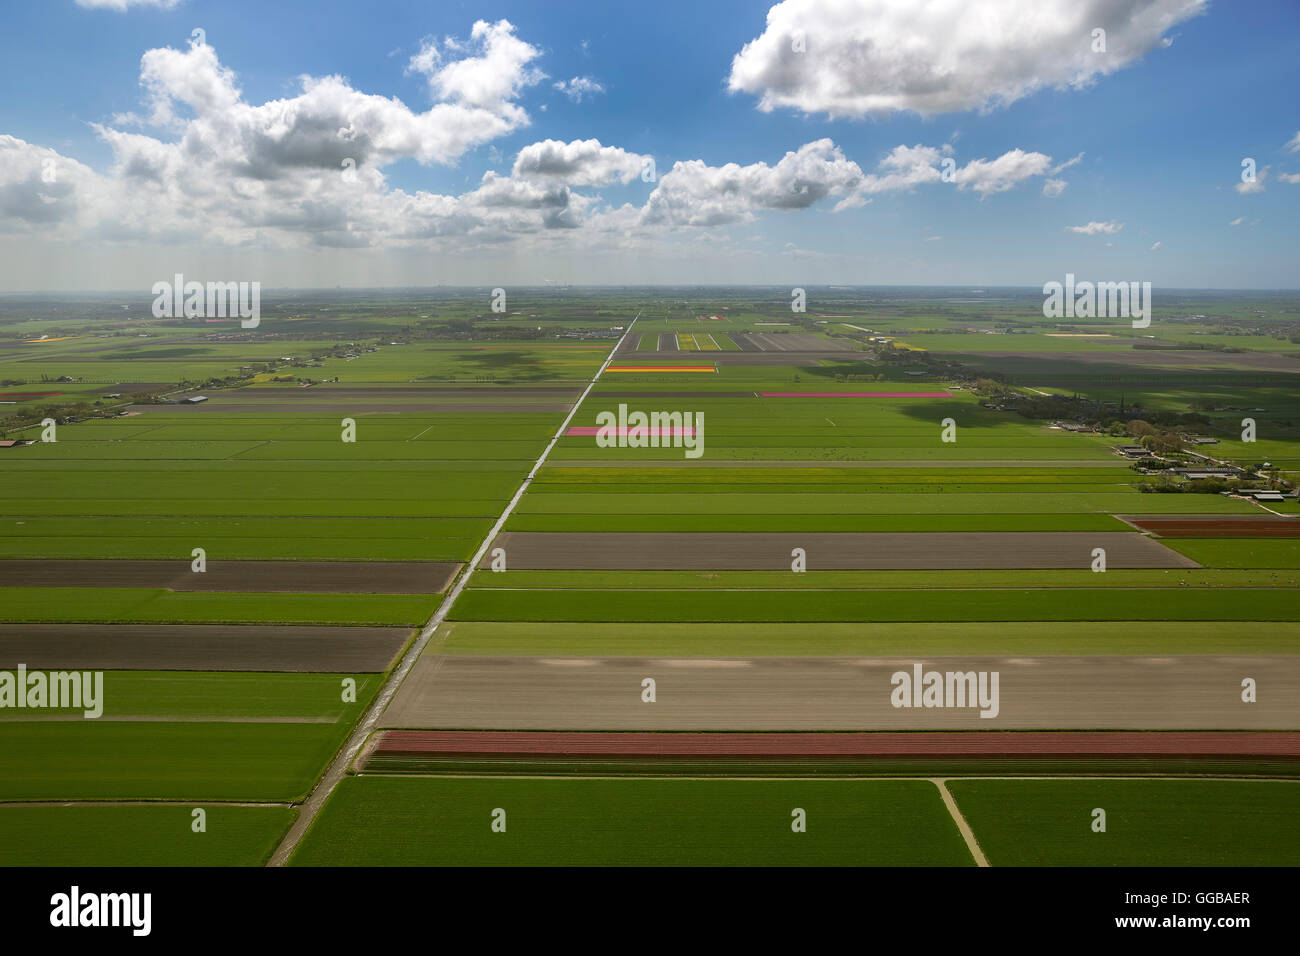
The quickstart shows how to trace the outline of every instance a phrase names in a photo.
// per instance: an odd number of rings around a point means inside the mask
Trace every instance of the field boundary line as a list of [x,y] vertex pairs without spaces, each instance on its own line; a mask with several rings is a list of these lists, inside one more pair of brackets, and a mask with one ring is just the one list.
[[[814,782],[826,780],[871,782],[876,781],[933,781],[937,778],[921,776],[830,774],[804,775],[760,775],[649,773],[621,774],[586,774],[576,775],[571,773],[531,774],[468,772],[451,773],[381,770],[358,770],[355,777],[382,777],[428,779],[495,779],[500,778],[542,780],[733,780],[751,782],[771,782],[794,781]],[[1067,774],[1045,775],[968,775],[941,778],[945,781],[1126,781],[1139,782],[1162,781],[1263,782],[1300,784],[1300,777],[1284,777],[1241,775],[1200,775],[1167,773],[1143,775],[1089,775]]]
[[986,868],[990,866],[969,825],[960,811],[946,786],[946,778],[928,778],[938,789],[942,799],[977,865]]
[[378,723],[380,717],[424,650],[433,633],[443,622],[470,578],[558,441],[565,433],[571,421],[631,331],[640,315],[640,310],[574,403],[557,430],[485,537],[471,560],[428,622],[381,687],[362,718],[326,769],[319,782],[301,805],[301,810],[268,861],[267,866],[284,866],[302,838]]
[[181,806],[185,807],[208,806],[251,808],[285,808],[292,809],[295,805],[290,802],[272,802],[213,800],[178,800],[130,799],[84,800],[52,799],[48,800],[18,800],[0,801],[0,809],[9,808],[72,807],[124,807],[133,806],[148,807],[152,806],[167,807]]

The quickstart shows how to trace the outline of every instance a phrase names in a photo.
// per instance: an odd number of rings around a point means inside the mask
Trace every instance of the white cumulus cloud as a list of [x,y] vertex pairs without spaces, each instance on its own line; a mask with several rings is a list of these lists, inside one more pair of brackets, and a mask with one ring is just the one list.
[[425,74],[434,98],[513,117],[523,110],[512,102],[525,87],[541,82],[546,74],[528,65],[542,54],[540,50],[516,36],[514,26],[506,19],[491,23],[481,20],[474,23],[468,44],[449,37],[440,46],[435,39],[424,40],[418,53],[411,57],[407,71]]
[[558,181],[577,186],[602,186],[617,182],[626,185],[638,176],[649,157],[626,151],[618,147],[604,146],[596,139],[567,142],[547,140],[531,144],[520,150],[513,165],[512,175],[519,178],[540,178]]
[[580,103],[585,99],[605,92],[604,86],[592,77],[586,76],[576,76],[567,81],[561,80],[553,84],[554,89],[564,94],[574,103]]
[[846,158],[830,139],[820,139],[787,153],[774,167],[762,162],[742,166],[732,162],[720,167],[710,166],[700,160],[678,162],[660,178],[645,207],[641,220],[649,224],[708,226],[749,220],[755,211],[763,209],[792,210],[805,208],[826,197],[847,194],[865,179],[859,165]]
[[75,0],[78,6],[89,9],[108,9],[120,12],[124,12],[133,7],[149,7],[166,10],[173,9],[179,5],[182,0]]
[[[837,117],[861,117],[875,113],[910,111],[928,115],[1006,105],[1043,88],[1079,88],[1136,62],[1153,49],[1169,44],[1163,34],[1173,26],[1206,10],[1208,0],[988,0],[978,3],[965,0],[785,0],[769,8],[765,31],[734,56],[728,81],[730,91],[757,95],[761,111],[785,107]],[[1106,30],[1106,52],[1093,52],[1092,30]]]
[[1242,194],[1252,194],[1264,191],[1266,182],[1271,168],[1270,166],[1263,166],[1257,170],[1253,179],[1249,181],[1238,181],[1234,186],[1235,190]]
[[1124,224],[1116,221],[1112,220],[1104,222],[1092,221],[1082,226],[1072,226],[1066,227],[1067,231],[1085,235],[1114,234],[1122,230]]

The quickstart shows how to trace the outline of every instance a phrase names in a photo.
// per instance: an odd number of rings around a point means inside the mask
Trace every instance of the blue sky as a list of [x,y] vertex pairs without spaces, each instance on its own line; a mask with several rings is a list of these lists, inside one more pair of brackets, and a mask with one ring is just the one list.
[[[1194,0],[1048,2],[982,5],[1004,20],[982,39],[937,8],[908,35],[907,3],[861,0],[857,20],[837,23],[828,0],[791,0],[774,13],[807,25],[807,45],[788,72],[765,3],[378,2],[369,4],[183,0],[170,8],[92,9],[70,0],[8,5],[0,41],[0,126],[9,159],[0,173],[0,288],[131,288],[172,271],[253,273],[267,285],[799,282],[1036,285],[1065,275],[1144,280],[1171,287],[1274,288],[1300,286],[1300,109],[1300,5],[1290,2],[1196,5]],[[348,193],[337,184],[337,145],[313,139],[361,96],[400,100],[402,111],[359,121],[360,142],[398,141],[361,158],[362,184]],[[573,157],[565,176],[511,172],[517,155],[534,143],[594,141],[604,153]],[[292,108],[297,123],[272,128],[258,110],[270,101],[296,101],[302,76],[345,78],[335,96]],[[450,104],[449,119],[484,124],[469,144],[447,147],[437,121],[403,132],[436,103]],[[239,104],[197,108],[185,98],[204,69],[239,88]],[[169,47],[176,55],[154,61],[171,109],[165,123],[152,122],[141,57]],[[1062,66],[1088,46],[1087,7],[1110,21],[1109,51]],[[501,48],[526,48],[522,64],[470,40],[477,21],[497,26]],[[899,146],[937,151],[907,158],[903,185],[888,185],[881,162]],[[435,87],[435,70],[475,56],[474,77]],[[577,76],[603,88],[575,102],[554,86]],[[515,70],[508,94],[484,98],[480,81]],[[1032,7],[1043,18],[1031,43],[1010,36]],[[773,171],[784,155],[828,138],[789,172]],[[1245,156],[1263,172],[1252,189],[1238,189]],[[893,53],[919,42],[920,76]],[[952,184],[934,178],[943,156],[963,170]],[[808,183],[826,195],[809,203],[783,191]],[[188,56],[195,27],[204,30],[209,54]],[[655,160],[655,182],[631,173],[647,155]],[[1020,151],[1004,168],[965,167]],[[35,173],[51,163],[66,172],[52,184]],[[411,60],[430,46],[432,67],[421,72]],[[732,61],[752,41],[755,47],[741,70]],[[1109,56],[1111,66],[1067,84]],[[491,194],[481,188],[489,170],[497,175]],[[1152,30],[1146,13],[1173,24]]]

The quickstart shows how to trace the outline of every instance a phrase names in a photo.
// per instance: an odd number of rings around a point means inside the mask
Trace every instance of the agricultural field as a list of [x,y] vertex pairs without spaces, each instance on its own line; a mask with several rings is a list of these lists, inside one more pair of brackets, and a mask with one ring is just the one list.
[[[703,866],[837,865],[842,866],[969,866],[973,863],[935,788],[925,781],[569,780],[455,779],[405,778],[367,775],[346,780],[293,859],[294,865],[316,866],[362,862],[375,865],[591,865],[658,866],[679,864],[684,857]],[[505,811],[505,830],[496,833],[488,826],[497,807]],[[807,832],[792,832],[792,810],[806,814]]]
[[[268,861],[305,800],[474,553],[608,348],[587,342],[442,339],[439,330],[475,312],[452,306],[433,328],[412,321],[283,317],[270,335],[217,333],[140,319],[124,330],[98,314],[78,317],[40,339],[29,322],[0,322],[0,378],[37,382],[0,389],[24,392],[0,410],[9,437],[29,441],[0,448],[6,494],[0,517],[1,668],[6,672],[85,674],[87,700],[0,708],[7,772],[0,790],[0,829],[25,838],[6,841],[0,864],[262,865]],[[604,319],[554,326],[583,334],[610,325]],[[47,441],[44,423],[22,424],[41,414],[55,419]],[[32,857],[31,846],[67,848]]]
[[[977,303],[939,291],[811,292],[808,312],[794,314],[778,291],[652,290],[522,293],[504,318],[487,311],[483,294],[280,301],[256,335],[105,315],[83,304],[58,322],[0,321],[0,376],[17,395],[0,412],[26,443],[0,449],[8,494],[0,514],[0,666],[103,671],[103,715],[0,711],[10,770],[0,792],[0,825],[50,833],[120,814],[119,838],[91,840],[94,860],[225,865],[1208,865],[1295,862],[1275,836],[1289,826],[1300,750],[1300,560],[1294,499],[1197,492],[1188,478],[1153,491],[1158,468],[1120,453],[1135,419],[1207,438],[1163,462],[1237,471],[1284,489],[1300,458],[1290,348],[1228,331],[1257,311],[1230,298],[1170,306],[1230,317],[1197,325],[1159,312],[1140,348],[1121,327],[1052,325],[1019,289]],[[207,834],[180,829],[142,849],[147,827],[187,827],[193,808],[209,809]],[[1223,835],[1238,818],[1243,841],[1179,842],[1182,827]],[[1193,333],[1205,345],[1170,378],[1168,360]],[[1106,836],[1088,829],[1094,806],[1113,807]],[[57,408],[55,441],[39,441],[46,408]],[[1256,417],[1257,441],[1241,441],[1239,418]],[[221,828],[229,842],[184,852]]]

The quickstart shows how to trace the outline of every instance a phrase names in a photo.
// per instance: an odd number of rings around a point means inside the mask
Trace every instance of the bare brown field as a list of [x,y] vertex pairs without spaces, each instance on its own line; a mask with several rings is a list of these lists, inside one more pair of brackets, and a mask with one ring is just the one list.
[[371,750],[376,755],[419,754],[524,756],[529,755],[581,756],[892,756],[1111,756],[1246,756],[1300,758],[1300,734],[1239,732],[1073,732],[903,733],[673,733],[385,731]]
[[[426,655],[418,661],[379,723],[386,728],[505,730],[800,731],[825,730],[1300,730],[1300,657],[1287,655],[1163,657],[1101,656],[1017,658],[977,657],[918,659],[887,658],[777,658],[743,659],[448,657]],[[919,662],[925,672],[999,672],[998,715],[982,718],[978,707],[893,707],[893,673],[910,673]],[[1241,702],[1241,681],[1253,676],[1265,690],[1253,705]],[[642,680],[656,680],[656,702],[642,702]]]
[[385,562],[225,561],[209,558],[206,572],[192,572],[189,557],[177,560],[146,560],[0,559],[0,587],[115,587],[166,588],[174,591],[300,593],[411,594],[440,593],[447,587],[461,566],[453,562]]
[[1265,515],[1219,515],[1215,516],[1150,516],[1116,516],[1132,525],[1160,537],[1222,537],[1243,538],[1266,537],[1300,537],[1300,519]]
[[670,570],[790,570],[792,549],[804,548],[809,570],[1042,569],[1089,568],[1094,548],[1104,547],[1108,568],[1194,568],[1200,565],[1142,535],[1125,532],[960,532],[876,533],[612,533],[507,532],[496,537],[492,548],[504,548],[511,569]]
[[386,671],[411,634],[410,628],[265,625],[228,626],[224,625],[0,624],[0,666],[12,668],[22,663],[33,669],[113,669],[361,673]]

